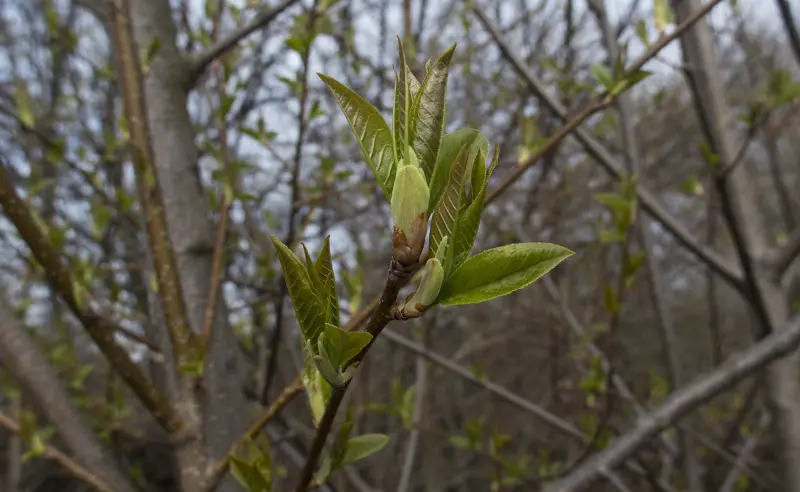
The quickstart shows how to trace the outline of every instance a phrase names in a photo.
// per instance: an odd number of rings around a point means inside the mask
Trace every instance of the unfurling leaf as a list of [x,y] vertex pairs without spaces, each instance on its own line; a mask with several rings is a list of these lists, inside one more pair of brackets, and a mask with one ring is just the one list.
[[439,303],[446,305],[461,305],[481,302],[508,294],[526,286],[543,276],[568,257],[574,254],[571,250],[555,244],[545,243],[521,243],[498,247],[482,252],[467,260],[446,279],[439,296]]
[[415,97],[411,112],[409,137],[416,152],[427,180],[431,179],[436,162],[444,129],[446,89],[450,65],[455,49],[455,43],[431,65]]
[[320,280],[322,289],[320,295],[323,299],[323,303],[327,298],[326,314],[325,318],[326,322],[338,327],[339,325],[339,309],[338,298],[330,248],[330,235],[327,235],[324,241],[322,249],[315,263],[314,268]]
[[331,385],[322,377],[313,360],[313,355],[309,343],[304,343],[302,347],[304,366],[300,376],[307,393],[314,423],[317,426],[323,415],[332,390]]
[[[453,255],[452,264],[448,266],[449,270],[447,273],[456,269],[468,258],[472,250],[476,238],[485,204],[485,197],[488,181],[497,165],[499,158],[499,147],[495,145],[495,150],[493,160],[484,178],[480,189],[474,191],[475,195],[467,208],[459,215],[454,229],[453,238]],[[476,183],[475,174],[476,165],[473,169],[473,185]]]
[[372,170],[387,199],[391,200],[395,169],[395,163],[392,133],[380,112],[363,97],[336,80],[323,74],[318,74],[334,95],[354,134],[361,148],[363,156]]
[[366,434],[349,439],[347,442],[345,453],[340,466],[343,466],[365,458],[380,451],[389,441],[389,437],[382,434]]
[[414,152],[409,149],[405,150],[409,155],[408,163],[401,161],[396,176],[393,193],[391,199],[391,211],[394,228],[394,258],[406,266],[417,262],[422,251],[427,230],[427,208],[429,200],[429,190],[424,177],[419,167],[415,163]]
[[663,33],[667,25],[673,22],[672,12],[667,0],[654,0],[653,5],[653,12],[655,24],[659,34]]
[[471,148],[465,144],[458,153],[451,167],[448,181],[441,198],[435,208],[431,220],[430,251],[437,256],[440,242],[446,236],[452,237],[453,230],[461,205],[464,194],[465,177]]
[[406,146],[410,144],[407,130],[410,130],[409,126],[412,102],[420,87],[420,83],[413,74],[407,64],[405,53],[401,42],[398,36],[398,61],[399,67],[396,71],[395,80],[395,89],[393,111],[393,136],[395,144],[396,154],[396,160],[404,159]]
[[[426,309],[434,304],[439,294],[444,278],[444,271],[441,261],[437,258],[431,258],[426,263],[421,281],[415,292],[405,300],[401,309],[401,314],[408,318],[413,318],[421,316]],[[445,238],[440,249],[446,252],[447,244],[447,239]]]
[[[468,163],[472,161],[477,153],[481,151],[487,156],[489,152],[489,141],[478,129],[465,128],[453,131],[442,138],[433,176],[430,182],[430,201],[428,209],[429,213],[433,212],[448,182],[452,165],[464,145],[469,146]],[[473,191],[473,197],[477,192]],[[472,185],[474,191],[476,186]]]
[[324,327],[325,321],[325,308],[314,288],[314,284],[306,268],[298,257],[284,244],[276,236],[270,236],[275,246],[282,268],[284,277],[297,319],[300,326],[304,339],[314,343]]
[[593,64],[590,68],[590,73],[606,90],[611,91],[614,86],[614,79],[608,68],[601,64]]

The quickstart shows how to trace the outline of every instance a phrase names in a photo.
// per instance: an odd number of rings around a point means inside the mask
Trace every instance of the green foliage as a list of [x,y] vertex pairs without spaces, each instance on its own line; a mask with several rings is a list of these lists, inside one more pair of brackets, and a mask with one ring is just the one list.
[[[460,209],[464,191],[464,178],[466,174],[469,148],[465,145],[460,150],[451,166],[447,183],[441,198],[435,208],[431,222],[430,243],[430,251],[437,256],[439,243],[446,236],[453,236],[453,229]],[[480,152],[476,158],[480,159]]]
[[46,443],[55,433],[55,429],[52,427],[39,428],[35,414],[29,411],[25,410],[20,413],[19,423],[20,429],[20,437],[27,447],[26,451],[22,457],[22,461],[26,462],[43,454],[46,450]]
[[[427,258],[416,290],[392,309],[394,317],[401,319],[420,316],[434,304],[455,305],[483,302],[510,293],[529,285],[574,253],[570,249],[550,243],[520,243],[493,248],[470,258],[483,213],[488,184],[500,158],[497,146],[491,163],[487,165],[490,143],[478,129],[464,128],[444,136],[447,80],[456,45],[425,65],[426,74],[420,83],[409,66],[403,46],[398,40],[399,67],[396,71],[391,132],[381,113],[359,94],[329,76],[318,74],[334,95],[357,140],[364,157],[389,201],[394,229],[392,249],[394,265],[417,268],[422,258]],[[304,366],[302,380],[308,395],[314,421],[318,426],[334,387],[345,389],[358,365],[352,363],[372,344],[372,334],[346,331],[339,326],[339,306],[328,236],[316,261],[303,246],[304,261],[278,239],[272,237],[302,334]],[[388,436],[373,434],[351,437],[353,419],[351,410],[317,472],[316,482],[322,485],[335,470],[380,451],[388,441]],[[393,405],[380,407],[399,416],[410,429],[415,395],[413,387],[394,395]],[[362,293],[361,271],[345,275],[344,281],[350,296],[351,312],[358,308]],[[512,484],[527,461],[503,464],[504,474],[496,476],[498,484]],[[605,68],[593,69],[611,92],[630,82],[629,77],[612,77]],[[509,438],[495,434],[488,445],[491,455],[501,463],[506,463],[498,451]],[[298,35],[297,23],[288,42],[291,48],[302,54],[307,48]],[[246,133],[264,144],[270,140],[263,127]],[[465,439],[454,438],[454,443],[473,443],[477,429],[471,429]],[[422,256],[430,218],[429,252]],[[323,162],[324,176],[329,176],[333,166]],[[621,60],[615,70],[621,73]],[[292,87],[298,82],[286,80]]]
[[238,482],[249,492],[271,492],[273,488],[274,474],[269,445],[267,438],[261,434],[257,439],[247,442],[245,457],[230,456],[230,460],[231,472]]
[[398,60],[401,68],[395,70],[395,85],[393,115],[393,136],[395,144],[395,154],[398,161],[405,158],[406,144],[409,140],[409,123],[412,103],[415,96],[418,92],[421,84],[416,78],[408,66],[404,50],[402,44],[398,37]]
[[457,305],[478,303],[511,293],[535,281],[574,253],[568,249],[558,245],[547,243],[521,243],[498,247],[483,252],[467,260],[445,281],[440,294],[439,302],[444,305]]
[[469,150],[466,161],[473,162],[477,153],[481,151],[487,156],[489,151],[489,143],[485,136],[478,130],[469,128],[454,130],[442,138],[435,168],[430,185],[430,203],[428,208],[429,212],[433,212],[434,208],[438,203],[450,178],[450,169],[452,164],[457,158],[463,147],[467,146]]
[[317,484],[324,484],[333,472],[347,465],[366,458],[380,451],[389,442],[389,436],[373,433],[354,437],[350,437],[353,426],[353,413],[351,407],[348,412],[345,422],[340,427],[330,451],[323,461],[315,477]]
[[275,236],[270,236],[278,254],[290,298],[292,302],[294,311],[302,331],[304,340],[314,344],[325,324],[326,306],[320,298],[309,273],[306,267],[294,253]]
[[394,157],[392,133],[378,110],[364,98],[351,89],[332,78],[322,74],[318,74],[334,95],[351,128],[361,148],[363,156],[374,173],[388,200],[391,200],[396,164]]
[[668,0],[653,0],[653,11],[654,21],[657,29],[660,34],[663,33],[667,25],[673,23],[673,18],[672,11],[668,3]]
[[414,99],[409,122],[410,127],[407,144],[411,144],[419,159],[421,167],[425,173],[426,179],[430,180],[435,166],[444,129],[446,89],[450,65],[456,46],[452,45],[449,49],[438,58],[429,68]]

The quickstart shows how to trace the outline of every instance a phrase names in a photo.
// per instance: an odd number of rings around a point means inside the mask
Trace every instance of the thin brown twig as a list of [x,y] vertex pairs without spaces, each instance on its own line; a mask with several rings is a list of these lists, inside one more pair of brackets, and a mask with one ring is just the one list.
[[[204,314],[203,325],[201,333],[206,347],[210,346],[218,295],[222,281],[223,273],[223,255],[232,197],[230,193],[225,192],[223,183],[222,198],[220,210],[220,215],[212,261],[212,271],[206,308]],[[223,179],[228,179],[228,186],[234,185],[228,164],[228,145],[226,116],[218,112],[219,118],[219,137],[220,165],[224,175]],[[219,80],[217,86],[218,104],[222,105],[225,98],[225,85],[224,72],[220,64],[220,57],[216,57],[213,62],[214,67],[218,73]],[[220,0],[217,7],[212,36],[215,41],[219,39],[224,2]]]
[[207,51],[197,56],[187,77],[187,87],[191,87],[203,73],[208,66],[216,59],[222,56],[233,48],[245,38],[254,32],[265,27],[270,23],[285,10],[299,1],[297,0],[284,0],[283,2],[259,14],[248,24],[221,40]]
[[[71,474],[89,485],[94,489],[100,492],[116,492],[113,488],[100,478],[92,473],[80,464],[72,459],[68,456],[51,445],[45,445],[45,448],[39,456],[57,463]],[[21,436],[21,429],[17,422],[0,412],[0,426],[4,427],[13,433]]]
[[[584,130],[579,127],[588,117],[607,106],[618,96],[604,93],[590,103],[574,117],[570,118],[566,110],[560,102],[550,96],[539,79],[514,52],[511,47],[480,9],[473,7],[473,11],[485,28],[496,42],[502,54],[526,82],[533,93],[565,122],[565,128],[558,132],[541,148],[517,169],[505,180],[497,188],[487,193],[486,200],[487,204],[494,200],[543,155],[546,151],[573,131],[590,154],[614,177],[621,177],[622,167],[606,148]],[[740,268],[704,245],[700,244],[691,232],[687,229],[660,204],[655,196],[639,185],[637,191],[641,205],[672,234],[676,240],[699,258],[734,287],[741,290],[743,286],[743,274]],[[629,75],[637,72],[660,51],[688,29],[723,0],[711,0],[668,35],[663,36],[658,40],[626,70],[625,74]]]
[[283,389],[281,393],[269,407],[265,408],[259,416],[250,426],[247,430],[230,448],[228,453],[215,464],[207,483],[207,490],[213,491],[229,469],[231,456],[242,446],[248,441],[256,437],[276,415],[292,401],[294,397],[302,392],[304,388],[300,377],[298,376],[287,386]]
[[112,367],[162,426],[169,432],[174,432],[182,427],[182,423],[173,410],[165,395],[157,390],[133,361],[128,353],[114,338],[114,333],[123,331],[113,321],[94,312],[89,305],[79,302],[74,289],[76,284],[72,273],[62,260],[62,254],[38,226],[32,212],[23,198],[17,193],[10,174],[0,161],[0,205],[39,264],[43,269],[48,283],[75,315],[108,360]]
[[743,380],[773,362],[794,352],[800,344],[800,317],[795,317],[784,330],[777,331],[769,335],[742,353],[729,357],[727,361],[713,370],[699,377],[692,383],[676,391],[659,406],[638,422],[635,428],[627,432],[564,479],[546,488],[544,492],[568,492],[582,490],[599,480],[601,476],[634,454],[637,449],[671,425],[718,394]]

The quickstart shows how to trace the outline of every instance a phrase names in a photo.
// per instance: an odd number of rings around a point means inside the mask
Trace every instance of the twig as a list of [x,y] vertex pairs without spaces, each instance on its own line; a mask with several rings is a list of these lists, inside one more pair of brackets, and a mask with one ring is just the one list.
[[798,64],[800,64],[800,35],[795,24],[789,3],[787,0],[777,0],[778,7],[789,41],[793,54]]
[[[349,365],[359,364],[365,356],[383,330],[394,317],[394,307],[399,291],[414,271],[414,268],[404,268],[392,260],[379,303],[367,327],[366,331],[372,335],[372,339],[368,345],[350,361]],[[333,422],[352,379],[342,387],[334,388],[319,426],[306,462],[294,492],[304,492],[307,488],[312,479],[316,464],[323,450],[326,439],[331,430]]]
[[[491,394],[536,417],[568,436],[582,443],[586,442],[587,436],[576,427],[558,416],[551,413],[545,409],[496,383],[477,376],[470,370],[454,362],[445,356],[429,350],[402,335],[387,329],[383,336],[388,340],[423,357],[427,360],[485,389]],[[626,467],[635,472],[642,475],[646,473],[643,468],[632,463],[626,463]]]
[[298,376],[294,381],[284,388],[282,392],[269,407],[265,408],[260,416],[252,423],[243,436],[236,441],[231,447],[228,453],[215,464],[208,481],[207,490],[213,491],[229,469],[231,456],[243,445],[249,440],[255,438],[274,417],[293,400],[295,396],[302,392],[303,386],[301,379]]
[[[55,462],[59,464],[71,474],[89,485],[94,489],[101,492],[116,492],[113,488],[100,478],[91,473],[91,472],[62,452],[50,445],[45,445],[45,449],[40,456],[44,458]],[[0,412],[0,426],[4,427],[14,434],[21,435],[21,429],[17,423],[12,419]]]
[[[573,132],[595,159],[613,176],[619,178],[623,167],[604,146],[584,130],[579,127],[588,117],[608,106],[615,97],[604,93],[569,120],[566,108],[546,91],[538,76],[528,69],[481,10],[476,7],[472,10],[495,41],[504,57],[510,62],[518,73],[528,84],[533,93],[566,123],[563,127],[495,189],[487,193],[486,200],[487,204],[494,200],[520,176],[558,142]],[[642,187],[637,187],[637,194],[644,208],[669,231],[673,234],[676,239],[734,287],[741,288],[743,276],[739,268],[699,242],[693,236],[677,219],[667,212],[652,193]],[[700,19],[723,0],[712,0],[689,18],[672,32],[657,41],[626,70],[626,74],[636,73],[661,50]]]
[[634,454],[638,448],[684,416],[770,363],[795,351],[800,343],[800,317],[796,317],[789,325],[788,329],[778,331],[766,337],[741,354],[732,356],[722,365],[700,377],[684,388],[677,390],[661,405],[644,418],[639,419],[636,428],[620,436],[617,440],[577,469],[569,476],[545,489],[545,492],[568,492],[582,490],[597,481],[603,473],[608,472]]
[[787,243],[779,253],[776,263],[777,271],[782,275],[786,273],[796,258],[800,257],[800,227],[791,234]]
[[[410,481],[414,468],[414,466],[420,443],[420,427],[425,409],[425,398],[428,388],[428,362],[422,357],[417,354],[416,361],[416,380],[414,386],[415,396],[414,407],[412,413],[412,424],[400,477],[397,488],[397,492],[408,492],[410,485]],[[423,348],[427,349],[430,335],[432,330],[435,326],[435,318],[426,325],[418,328],[420,332],[419,337],[422,338]]]
[[[223,254],[229,218],[230,206],[233,199],[232,194],[225,191],[225,184],[222,184],[222,200],[220,211],[220,215],[212,261],[212,271],[201,333],[203,337],[205,348],[210,346],[218,295],[223,275]],[[229,158],[229,150],[227,134],[228,130],[225,115],[219,115],[219,140],[220,166],[224,175],[224,179],[228,181],[227,186],[231,187],[235,186],[228,164]],[[218,60],[214,59],[213,64],[215,69],[217,69],[219,78],[217,86],[218,105],[224,104],[225,94],[225,85],[224,70],[220,69]],[[213,28],[213,39],[218,42],[223,12],[224,2],[219,1]]]
[[126,350],[118,344],[114,337],[114,333],[124,331],[112,321],[99,315],[88,306],[79,302],[74,290],[75,283],[73,275],[61,259],[61,252],[56,249],[38,226],[31,211],[25,201],[18,195],[10,175],[6,168],[0,162],[0,205],[38,262],[44,270],[48,283],[75,315],[110,363],[111,367],[116,371],[163,428],[170,432],[176,431],[183,426],[165,396],[155,388],[132,360]]
[[758,429],[743,442],[738,453],[734,465],[720,487],[718,492],[731,492],[735,490],[735,486],[742,471],[750,472],[747,462],[756,448],[764,430],[768,428],[771,418],[768,412],[763,412],[758,423]]
[[198,55],[192,64],[187,80],[187,87],[192,87],[210,64],[217,58],[222,56],[227,52],[232,49],[242,40],[254,32],[265,27],[275,19],[280,14],[285,10],[295,4],[299,0],[284,0],[283,2],[270,9],[263,12],[258,15],[248,24],[231,34],[209,49],[205,52]]

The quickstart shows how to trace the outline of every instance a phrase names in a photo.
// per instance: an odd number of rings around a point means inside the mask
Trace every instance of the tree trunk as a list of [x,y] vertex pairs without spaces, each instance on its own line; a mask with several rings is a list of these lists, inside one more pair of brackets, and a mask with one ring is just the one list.
[[[211,281],[214,244],[214,228],[211,222],[208,201],[203,190],[197,166],[198,152],[194,142],[195,138],[187,106],[186,76],[189,72],[187,61],[175,44],[176,29],[168,0],[137,1],[131,2],[131,15],[135,36],[140,49],[149,46],[154,39],[158,39],[159,48],[151,61],[145,84],[148,118],[155,162],[162,193],[169,231],[180,273],[181,285],[192,329],[200,333]],[[204,400],[203,435],[210,457],[217,459],[227,453],[229,447],[243,432],[247,423],[245,416],[246,402],[242,391],[237,342],[227,320],[227,309],[220,295],[217,302],[203,381]],[[237,490],[235,483],[229,476],[217,490]]]
[[[741,163],[724,180],[721,190],[723,206],[727,211],[728,224],[739,247],[739,255],[748,279],[751,304],[760,322],[758,333],[759,338],[772,331],[786,330],[789,316],[789,302],[776,277],[760,267],[769,251],[768,235],[763,223],[754,186],[755,181],[749,177],[745,164]],[[701,21],[686,33],[681,39],[684,62],[687,68],[686,74],[706,137],[712,149],[719,157],[718,167],[722,169],[733,164],[737,154],[737,138],[731,127],[730,110],[725,99],[724,86],[719,77],[721,71],[715,58],[714,40],[707,22]],[[768,402],[775,417],[773,426],[774,436],[779,448],[781,481],[786,491],[800,491],[800,416],[800,379],[798,375],[798,358],[795,354],[773,364],[767,368],[767,386]],[[697,7],[697,0],[673,0],[677,21],[681,22],[688,18]]]

